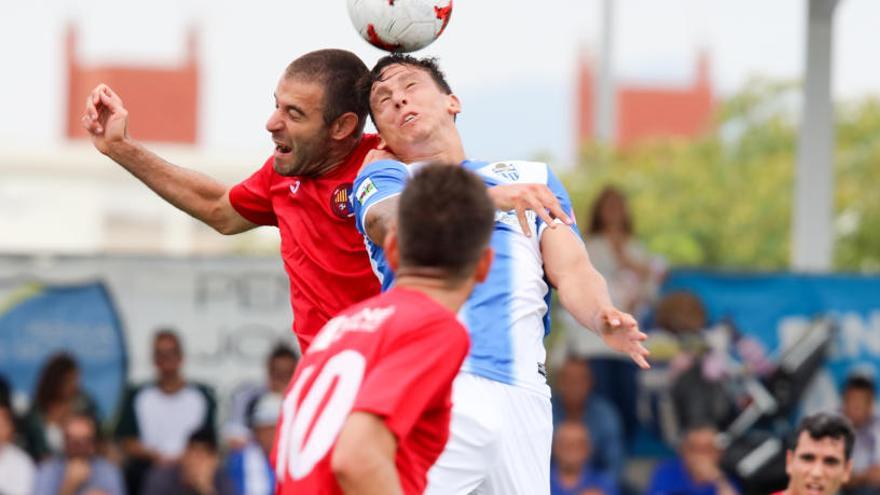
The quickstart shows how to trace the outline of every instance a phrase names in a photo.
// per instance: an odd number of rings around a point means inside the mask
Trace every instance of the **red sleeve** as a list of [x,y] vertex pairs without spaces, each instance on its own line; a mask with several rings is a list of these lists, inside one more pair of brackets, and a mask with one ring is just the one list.
[[468,352],[469,342],[466,330],[456,319],[451,317],[435,320],[411,331],[401,332],[394,341],[387,344],[390,351],[381,356],[361,387],[360,392],[352,410],[369,412],[385,418],[386,425],[400,439],[407,435],[425,410],[438,398],[438,394],[451,388],[451,384]]
[[263,166],[247,179],[231,188],[229,192],[229,200],[235,210],[246,219],[258,225],[277,225],[278,221],[272,206],[270,191],[274,172],[273,165],[273,160],[270,156]]

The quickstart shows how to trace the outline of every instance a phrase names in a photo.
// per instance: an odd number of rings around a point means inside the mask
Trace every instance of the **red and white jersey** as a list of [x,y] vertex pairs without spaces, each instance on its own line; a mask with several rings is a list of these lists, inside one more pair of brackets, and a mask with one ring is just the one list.
[[344,164],[326,175],[317,178],[280,176],[273,168],[274,158],[270,157],[258,171],[229,191],[230,202],[237,212],[254,224],[278,226],[281,237],[281,253],[290,282],[290,294],[294,317],[293,330],[304,353],[313,337],[330,318],[352,305],[379,293],[380,287],[373,273],[363,238],[355,228],[353,214],[349,201],[352,184],[366,154],[378,144],[378,136],[366,135]]
[[355,411],[372,413],[382,418],[397,440],[396,467],[405,494],[421,494],[425,488],[427,472],[443,450],[449,435],[452,383],[468,351],[469,342],[466,330],[457,320],[455,314],[420,292],[398,287],[353,307],[330,321],[317,336],[299,364],[284,399],[272,460],[276,473],[278,495],[318,495],[342,493],[331,471],[330,461],[336,440],[349,414]]

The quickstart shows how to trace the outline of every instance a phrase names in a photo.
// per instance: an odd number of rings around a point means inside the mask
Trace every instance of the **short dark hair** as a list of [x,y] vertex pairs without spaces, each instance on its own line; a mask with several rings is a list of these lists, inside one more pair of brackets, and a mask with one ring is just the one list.
[[437,59],[432,57],[418,58],[402,53],[393,53],[379,59],[373,68],[359,81],[357,93],[369,112],[371,118],[375,124],[372,111],[369,106],[369,99],[372,87],[376,82],[380,82],[383,70],[389,66],[394,65],[406,65],[419,68],[427,72],[440,90],[448,95],[452,94],[452,90],[443,72],[439,67]]
[[440,269],[447,274],[453,283],[468,277],[478,261],[491,236],[494,224],[495,208],[488,195],[485,184],[473,173],[457,165],[430,164],[420,168],[406,186],[401,196],[398,211],[398,237],[401,267],[420,267]]
[[358,121],[356,136],[360,136],[365,125],[368,105],[359,95],[357,89],[359,82],[368,72],[368,68],[358,56],[349,51],[338,49],[323,49],[310,52],[297,58],[288,65],[285,72],[285,77],[321,83],[324,87],[323,119],[326,125],[330,125],[343,114],[351,112],[357,115]]
[[854,432],[851,422],[846,418],[838,414],[825,412],[820,412],[803,418],[794,434],[791,444],[791,450],[796,450],[797,444],[802,432],[807,432],[810,437],[815,440],[819,440],[823,438],[843,439],[845,444],[844,449],[845,459],[849,460],[851,456],[855,439]]
[[267,361],[270,363],[276,359],[281,358],[288,358],[298,362],[298,356],[294,350],[288,345],[284,343],[279,342],[272,350],[270,353]]
[[845,393],[851,390],[858,390],[867,392],[874,396],[876,389],[873,380],[863,375],[853,375],[848,377],[843,387],[843,392]]
[[210,451],[216,453],[219,447],[218,445],[217,436],[211,428],[207,427],[203,427],[192,432],[188,438],[187,445],[202,445]]

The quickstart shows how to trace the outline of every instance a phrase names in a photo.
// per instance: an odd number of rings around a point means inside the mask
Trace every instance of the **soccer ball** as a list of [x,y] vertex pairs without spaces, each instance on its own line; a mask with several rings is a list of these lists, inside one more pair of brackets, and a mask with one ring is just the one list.
[[452,0],[348,0],[348,12],[353,23],[359,34],[367,41],[378,48],[391,52],[410,52],[424,48],[440,36],[448,24],[452,10]]

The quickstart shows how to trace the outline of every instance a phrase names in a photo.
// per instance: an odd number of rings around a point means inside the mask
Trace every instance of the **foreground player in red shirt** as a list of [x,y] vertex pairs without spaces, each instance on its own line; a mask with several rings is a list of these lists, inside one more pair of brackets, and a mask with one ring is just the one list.
[[467,332],[455,316],[476,283],[486,279],[493,254],[488,245],[494,222],[494,208],[481,180],[461,167],[430,165],[419,170],[401,194],[397,232],[389,232],[385,245],[386,256],[397,274],[395,286],[385,293],[350,308],[332,320],[320,331],[302,360],[284,399],[274,456],[279,495],[356,493],[361,494],[422,494],[428,471],[447,443],[451,409],[451,385],[469,348]]
[[852,465],[851,457],[855,439],[851,424],[845,417],[831,413],[817,413],[803,418],[795,433],[793,447],[787,451],[786,462],[786,472],[790,478],[786,490],[772,495],[833,495],[839,492],[850,477]]
[[361,235],[356,230],[348,199],[352,182],[367,152],[377,145],[377,137],[363,134],[367,110],[351,88],[368,70],[358,57],[348,51],[328,49],[307,53],[292,62],[279,80],[275,93],[276,108],[265,125],[275,144],[275,152],[258,171],[242,183],[230,188],[207,176],[169,163],[130,137],[127,131],[128,114],[120,97],[104,84],[98,85],[88,97],[82,121],[97,149],[118,163],[171,204],[224,234],[237,234],[261,225],[278,226],[282,240],[281,251],[290,281],[291,302],[295,316],[293,329],[304,352],[317,331],[338,312],[379,292],[379,284],[370,266]]

